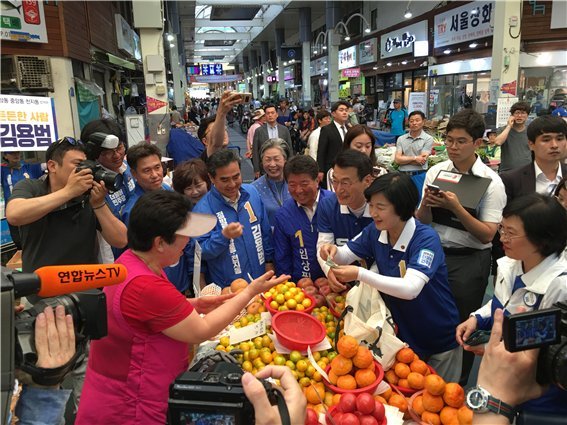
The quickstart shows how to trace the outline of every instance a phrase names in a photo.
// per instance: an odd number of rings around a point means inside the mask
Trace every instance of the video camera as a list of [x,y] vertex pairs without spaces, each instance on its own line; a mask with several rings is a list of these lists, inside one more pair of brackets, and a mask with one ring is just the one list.
[[[170,387],[168,418],[168,425],[187,425],[197,423],[220,423],[234,425],[252,425],[256,422],[254,409],[244,392],[241,381],[243,371],[239,365],[228,361],[219,361],[204,371],[192,369],[179,375]],[[275,389],[268,381],[260,379],[265,389],[271,405],[278,405],[282,419],[282,423],[289,423],[289,416],[282,393]]]
[[123,182],[122,175],[106,169],[100,165],[97,161],[104,149],[116,149],[120,145],[120,141],[118,137],[114,135],[101,132],[95,132],[90,135],[87,140],[81,141],[85,144],[87,160],[81,162],[76,169],[77,172],[83,169],[90,169],[96,182],[104,181],[106,187],[111,193],[119,190]]
[[[98,288],[123,282],[126,277],[126,270],[124,266],[116,264],[96,264],[96,265],[50,266],[40,268],[34,273],[17,273],[2,266],[1,271],[1,334],[2,356],[0,367],[1,375],[1,398],[2,418],[8,417],[15,377],[15,368],[19,369],[29,374],[34,382],[40,385],[54,385],[60,383],[66,375],[83,361],[87,341],[91,339],[99,339],[107,335],[106,297],[103,292]],[[37,355],[35,348],[35,319],[48,305],[54,308],[59,305],[63,305],[67,314],[71,315],[73,319],[77,344],[76,354],[67,364],[55,369],[45,369],[36,367]],[[15,300],[22,297],[28,297],[37,294],[43,298],[30,308],[16,314],[14,310]]]
[[540,385],[554,384],[567,391],[567,304],[558,301],[552,308],[505,316],[503,324],[503,338],[506,349],[511,352],[521,351],[536,348],[540,348],[537,367],[536,380]]

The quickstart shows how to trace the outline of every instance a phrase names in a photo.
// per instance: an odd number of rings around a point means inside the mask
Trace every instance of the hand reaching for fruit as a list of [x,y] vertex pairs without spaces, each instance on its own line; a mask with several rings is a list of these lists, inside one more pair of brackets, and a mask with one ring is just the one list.
[[[279,379],[292,424],[303,424],[305,421],[307,401],[299,385],[288,367],[280,366],[267,366],[257,373],[255,377],[262,378],[266,378],[271,377],[275,379]],[[255,420],[257,425],[273,425],[282,423],[277,406],[271,406],[266,394],[265,390],[261,383],[250,373],[245,373],[242,378],[243,389],[247,397],[253,405],[256,414]]]
[[255,279],[249,284],[247,289],[251,291],[253,296],[257,295],[263,292],[267,291],[271,288],[290,279],[292,277],[289,275],[280,275],[279,277],[275,277],[275,273],[273,271],[269,271],[261,276]]
[[227,294],[216,296],[205,296],[198,298],[192,298],[188,300],[199,314],[207,314],[221,305],[225,302],[234,297],[236,293]]

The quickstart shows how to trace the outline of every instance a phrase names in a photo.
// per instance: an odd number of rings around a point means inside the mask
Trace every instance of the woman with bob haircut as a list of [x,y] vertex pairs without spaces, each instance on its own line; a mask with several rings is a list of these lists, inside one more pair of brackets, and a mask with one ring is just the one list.
[[[497,260],[498,270],[493,297],[486,305],[471,313],[470,317],[456,328],[456,339],[465,349],[480,355],[484,353],[484,345],[472,347],[464,343],[475,329],[491,330],[495,309],[503,309],[505,315],[550,308],[556,301],[567,301],[567,261],[563,256],[567,241],[567,212],[555,198],[535,193],[513,199],[504,209],[502,221],[498,228],[503,246],[505,256]],[[548,392],[538,399],[526,403],[519,409],[526,412],[560,414],[563,418],[567,413],[567,392],[552,385]]]
[[210,190],[211,184],[206,165],[203,160],[196,158],[180,163],[174,170],[172,181],[173,189],[177,192],[186,196],[195,204]]
[[[448,381],[459,381],[461,370],[462,350],[455,341],[453,324],[458,324],[458,311],[449,286],[444,254],[438,234],[431,227],[421,223],[413,217],[418,201],[418,192],[410,177],[399,173],[390,173],[379,177],[364,191],[374,223],[370,224],[357,236],[340,247],[328,244],[321,247],[320,252],[323,261],[330,257],[338,264],[344,264],[332,269],[339,282],[359,281],[380,291],[398,327],[400,339],[408,343],[417,354]],[[378,272],[349,264],[364,258],[373,258],[378,268]],[[340,292],[343,288],[329,283],[334,292]]]
[[89,360],[76,423],[81,424],[165,424],[166,420],[169,386],[180,373],[188,369],[188,344],[199,344],[214,337],[231,322],[253,297],[290,278],[287,274],[276,278],[271,271],[254,280],[240,292],[235,295],[186,299],[164,275],[163,268],[177,262],[189,240],[208,232],[216,225],[216,217],[208,214],[188,213],[190,201],[180,193],[167,191],[152,191],[141,196],[133,208],[128,227],[129,248],[115,262],[127,267],[127,279],[121,284],[104,288],[107,304],[108,336],[91,342]]

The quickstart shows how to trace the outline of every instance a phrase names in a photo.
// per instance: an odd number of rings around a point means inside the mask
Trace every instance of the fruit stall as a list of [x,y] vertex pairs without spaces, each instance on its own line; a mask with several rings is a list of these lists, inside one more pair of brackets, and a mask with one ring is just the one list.
[[[386,371],[369,348],[352,336],[343,334],[343,322],[339,322],[346,303],[346,293],[332,293],[325,277],[314,282],[307,277],[296,283],[288,282],[280,284],[254,299],[229,327],[207,344],[217,350],[231,353],[245,371],[255,373],[268,365],[287,366],[302,388],[308,403],[306,424],[353,425],[394,425],[401,424],[466,425],[472,423],[472,411],[465,406],[465,392],[458,383],[446,382],[407,345],[396,353],[394,364]],[[236,292],[242,288],[242,282],[230,286]]]

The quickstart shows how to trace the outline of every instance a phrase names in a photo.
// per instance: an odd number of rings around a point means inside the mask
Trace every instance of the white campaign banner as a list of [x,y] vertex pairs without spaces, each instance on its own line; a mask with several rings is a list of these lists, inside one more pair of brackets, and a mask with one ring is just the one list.
[[0,97],[0,147],[3,152],[12,151],[39,151],[46,150],[57,138],[57,131],[54,104],[53,99],[48,97],[2,95]]
[[491,22],[495,7],[494,1],[474,1],[465,5],[440,14],[435,16],[434,21],[434,47],[437,48],[490,36],[493,34],[493,27]]

